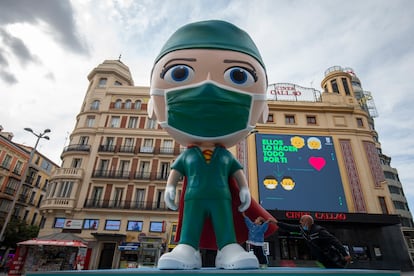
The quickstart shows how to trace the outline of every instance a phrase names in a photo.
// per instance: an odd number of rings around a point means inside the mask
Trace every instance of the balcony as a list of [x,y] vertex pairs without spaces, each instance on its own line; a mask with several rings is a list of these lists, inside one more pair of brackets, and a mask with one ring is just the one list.
[[55,174],[53,178],[62,178],[77,179],[81,179],[83,176],[83,169],[77,168],[58,168],[57,170],[56,168]]
[[41,211],[42,210],[47,209],[67,209],[74,208],[75,206],[75,199],[63,198],[48,198],[50,199],[43,200],[40,206]]
[[75,151],[88,152],[90,151],[90,145],[84,144],[72,144],[74,145],[69,145],[64,148],[63,153],[71,151]]
[[168,172],[163,171],[159,172],[138,171],[134,173],[130,171],[120,170],[95,170],[92,174],[93,179],[94,178],[103,178],[114,179],[145,180],[167,180],[168,176]]
[[161,202],[139,201],[134,201],[112,200],[103,200],[87,199],[84,205],[84,208],[108,209],[117,209],[138,210],[161,211],[172,211],[166,206],[165,202]]

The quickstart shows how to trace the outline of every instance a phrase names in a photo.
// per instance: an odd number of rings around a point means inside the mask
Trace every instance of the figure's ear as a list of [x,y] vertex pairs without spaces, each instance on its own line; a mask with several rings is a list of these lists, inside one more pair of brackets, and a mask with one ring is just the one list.
[[149,119],[156,120],[156,115],[154,109],[154,102],[152,97],[151,97],[148,102],[147,107],[147,112]]
[[259,118],[258,123],[266,123],[268,119],[269,111],[268,105],[266,104],[264,108],[260,117]]

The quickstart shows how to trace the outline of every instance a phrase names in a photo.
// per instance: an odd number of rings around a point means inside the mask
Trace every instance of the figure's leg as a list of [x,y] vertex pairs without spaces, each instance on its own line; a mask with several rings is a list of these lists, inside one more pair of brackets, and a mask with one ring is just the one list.
[[179,243],[171,252],[163,254],[159,259],[157,267],[160,269],[197,269],[202,267],[201,256],[198,247],[202,228],[204,221],[204,214],[203,210],[196,201],[185,201],[183,213],[183,219],[181,227],[181,234]]
[[236,237],[234,228],[233,217],[230,200],[216,200],[214,205],[211,209],[211,215],[214,229],[219,250],[216,257],[216,268],[233,269],[237,269],[258,268],[259,266],[256,256],[252,253],[246,252],[236,241]]

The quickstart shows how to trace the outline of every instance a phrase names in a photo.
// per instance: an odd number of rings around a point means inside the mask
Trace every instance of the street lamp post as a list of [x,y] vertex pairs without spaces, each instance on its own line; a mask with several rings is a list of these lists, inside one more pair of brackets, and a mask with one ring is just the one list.
[[40,139],[43,138],[47,140],[51,139],[45,135],[50,132],[52,131],[50,129],[46,129],[41,133],[36,133],[30,128],[24,128],[24,130],[30,132],[37,137],[37,139],[35,145],[32,149],[30,153],[30,156],[27,164],[22,175],[21,180],[18,185],[16,189],[16,193],[13,199],[10,210],[7,214],[6,218],[0,233],[0,242],[3,242],[5,237],[4,236],[5,231],[7,226],[10,221],[13,212],[18,198],[19,196],[20,190],[23,185],[24,181],[25,181],[29,170],[30,164],[31,164],[37,147]]

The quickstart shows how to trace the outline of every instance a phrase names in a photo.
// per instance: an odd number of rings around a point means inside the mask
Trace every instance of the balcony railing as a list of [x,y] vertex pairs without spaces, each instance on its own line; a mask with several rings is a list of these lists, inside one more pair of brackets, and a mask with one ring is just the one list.
[[73,145],[69,145],[64,148],[63,152],[74,151],[80,151],[89,152],[90,150],[90,145],[84,144],[71,144]]
[[72,208],[74,207],[75,199],[63,198],[51,198],[43,200],[40,204],[40,209],[55,208],[61,208],[63,209]]
[[120,170],[96,170],[92,172],[92,177],[97,178],[121,179],[128,179],[133,180],[131,179],[140,180],[167,180],[168,176],[168,172],[162,171],[164,172],[155,172],[139,171],[134,173],[130,171]]
[[115,152],[115,145],[100,145],[98,151],[101,152]]
[[139,201],[135,201],[113,200],[103,200],[87,199],[84,205],[84,208],[105,208],[118,209],[141,210],[147,210],[162,211],[166,211],[171,210],[166,206],[165,202],[161,202]]

